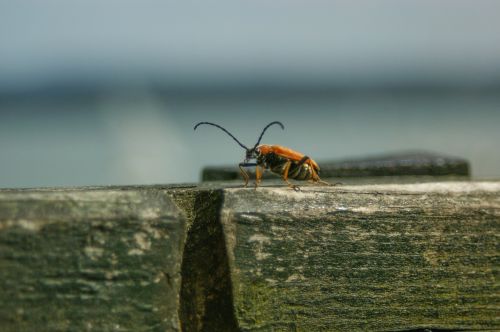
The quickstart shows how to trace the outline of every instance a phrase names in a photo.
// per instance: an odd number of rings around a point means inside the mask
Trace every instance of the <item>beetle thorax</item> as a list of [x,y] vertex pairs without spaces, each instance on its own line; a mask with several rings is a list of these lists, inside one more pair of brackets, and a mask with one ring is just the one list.
[[265,168],[267,168],[267,160],[266,155],[267,157],[270,151],[270,146],[268,145],[260,145],[255,148],[255,154],[254,158],[255,158],[258,164]]

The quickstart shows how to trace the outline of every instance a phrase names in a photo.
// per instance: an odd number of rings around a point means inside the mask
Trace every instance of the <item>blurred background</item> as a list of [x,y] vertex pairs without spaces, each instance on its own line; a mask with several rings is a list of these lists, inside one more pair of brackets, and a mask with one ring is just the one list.
[[195,133],[192,126],[198,121],[211,121],[223,125],[247,145],[254,144],[263,126],[274,120],[282,120],[287,130],[272,127],[262,142],[288,146],[305,153],[319,161],[381,154],[404,150],[427,150],[470,159],[474,178],[500,178],[500,2],[481,0],[280,1],[97,1],[0,0],[0,187],[20,187],[197,182],[203,165],[238,164],[245,152],[222,132],[212,127],[201,127]]

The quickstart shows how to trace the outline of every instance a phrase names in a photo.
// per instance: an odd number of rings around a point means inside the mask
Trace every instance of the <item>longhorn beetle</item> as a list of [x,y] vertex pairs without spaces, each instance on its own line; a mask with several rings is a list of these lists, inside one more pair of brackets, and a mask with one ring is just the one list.
[[[275,121],[268,124],[262,131],[256,144],[251,149],[243,144],[233,135],[227,130],[219,125],[209,122],[200,122],[195,125],[194,131],[201,125],[209,125],[217,127],[226,133],[237,142],[240,146],[246,150],[246,155],[244,161],[238,165],[245,182],[244,186],[247,187],[249,180],[249,176],[244,167],[256,166],[256,175],[255,188],[257,188],[261,181],[263,169],[268,169],[272,172],[280,175],[290,188],[300,191],[299,187],[289,182],[289,178],[297,180],[306,180],[327,185],[331,184],[321,180],[318,174],[320,169],[317,163],[309,157],[303,154],[286,147],[278,145],[269,145],[263,144],[259,145],[262,138],[267,129],[274,124],[279,125],[284,131],[284,126],[280,121]],[[256,162],[249,162],[254,159]]]

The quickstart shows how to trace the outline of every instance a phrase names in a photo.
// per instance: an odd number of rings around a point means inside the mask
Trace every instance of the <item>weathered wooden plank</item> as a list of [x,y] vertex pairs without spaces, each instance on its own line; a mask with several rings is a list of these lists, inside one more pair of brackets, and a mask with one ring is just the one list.
[[[470,169],[468,161],[462,158],[453,157],[427,152],[405,152],[371,157],[346,160],[330,161],[320,161],[321,173],[321,178],[356,177],[393,176],[459,176],[468,177],[470,174]],[[213,166],[205,167],[202,171],[202,181],[222,181],[241,179],[240,172],[236,164],[232,166]],[[277,177],[272,172],[264,172],[264,178],[270,178]],[[250,168],[248,171],[252,178],[255,178],[254,170]]]
[[463,182],[408,185],[387,185],[328,187],[304,187],[301,192],[281,188],[225,189],[221,218],[228,255],[235,320],[242,331],[374,331],[431,329],[500,330],[500,258],[499,247],[500,225],[500,182],[474,183]]
[[[178,313],[183,331],[271,331],[416,330],[435,329],[499,330],[499,229],[500,183],[439,183],[412,185],[379,185],[327,187],[304,186],[300,193],[267,181],[258,190],[237,188],[231,184],[215,184],[142,187],[27,190],[0,191],[0,325],[4,331],[35,330],[130,330],[179,330]],[[188,230],[181,269],[180,258],[185,226]],[[182,216],[172,201],[185,212],[187,227]]]
[[163,191],[152,188],[106,189],[78,189],[13,190],[0,192],[0,325],[2,331],[179,331],[178,311],[179,301],[181,257],[185,234],[185,217]]

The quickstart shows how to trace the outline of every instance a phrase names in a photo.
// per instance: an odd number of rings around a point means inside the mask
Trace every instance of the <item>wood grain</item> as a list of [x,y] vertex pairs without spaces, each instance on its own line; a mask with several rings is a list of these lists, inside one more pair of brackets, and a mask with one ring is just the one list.
[[226,190],[221,216],[229,260],[236,320],[242,331],[384,331],[430,329],[491,330],[500,329],[499,237],[500,233],[500,183],[464,183],[352,186],[333,188],[309,187],[300,192],[274,188]]
[[0,192],[0,326],[2,331],[179,331],[178,311],[179,299],[181,257],[185,234],[185,219],[181,212],[162,191],[151,188],[121,189],[103,188],[99,189],[83,188],[77,189],[14,190]]

